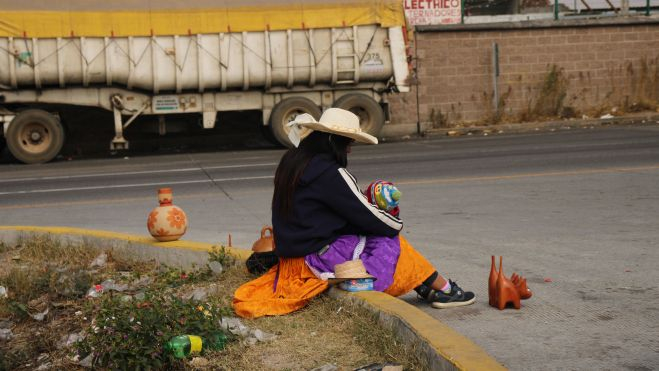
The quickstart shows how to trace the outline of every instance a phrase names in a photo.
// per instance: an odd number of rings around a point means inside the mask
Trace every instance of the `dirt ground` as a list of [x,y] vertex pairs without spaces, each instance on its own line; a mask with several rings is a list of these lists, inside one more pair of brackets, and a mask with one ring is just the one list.
[[[230,339],[222,350],[204,352],[199,356],[179,361],[161,355],[164,364],[150,364],[155,369],[228,369],[307,370],[331,364],[342,370],[350,370],[373,364],[395,363],[411,370],[420,370],[425,368],[415,351],[399,341],[391,330],[380,326],[373,314],[363,308],[321,295],[303,309],[291,314],[250,320],[234,319],[231,304],[233,291],[241,284],[253,278],[240,262],[234,262],[228,256],[216,255],[224,267],[221,273],[211,271],[209,267],[200,267],[196,270],[182,271],[153,262],[134,262],[105,251],[106,260],[100,265],[93,265],[104,254],[93,246],[63,245],[47,236],[22,241],[14,247],[0,243],[0,285],[6,289],[7,296],[0,299],[0,370],[7,369],[83,369],[85,353],[97,354],[93,347],[98,345],[98,337],[93,334],[102,317],[115,307],[108,307],[112,295],[126,299],[131,305],[118,304],[130,313],[147,304],[140,294],[154,292],[182,298],[179,307],[215,308],[222,318],[240,321],[242,326],[250,330],[247,336],[225,331]],[[119,358],[118,366],[139,364],[128,358]],[[107,286],[96,298],[93,289],[101,283]],[[221,328],[220,319],[209,315],[213,321],[210,327]],[[254,332],[260,330],[266,339],[254,339]],[[157,312],[158,308],[150,308],[157,314],[167,318],[169,313]],[[82,336],[78,343],[71,341],[76,333]],[[147,305],[158,305],[160,299],[154,298]],[[99,367],[96,360],[93,367],[101,369],[113,367]],[[132,357],[130,353],[116,357]],[[155,348],[153,355],[163,351]],[[194,297],[194,293],[202,293],[201,297]],[[163,332],[167,327],[163,318]],[[156,348],[162,348],[162,343],[158,342]],[[126,342],[135,340],[130,336]]]

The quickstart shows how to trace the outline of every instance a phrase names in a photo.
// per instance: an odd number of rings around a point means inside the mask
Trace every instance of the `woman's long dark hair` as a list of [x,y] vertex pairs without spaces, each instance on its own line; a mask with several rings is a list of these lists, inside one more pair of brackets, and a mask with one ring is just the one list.
[[317,131],[313,131],[309,136],[302,140],[298,148],[290,148],[282,157],[276,171],[274,181],[274,190],[272,202],[272,212],[277,214],[285,218],[291,215],[293,208],[293,196],[300,178],[309,162],[316,154],[330,154],[342,168],[347,166],[347,149],[352,139],[345,137]]

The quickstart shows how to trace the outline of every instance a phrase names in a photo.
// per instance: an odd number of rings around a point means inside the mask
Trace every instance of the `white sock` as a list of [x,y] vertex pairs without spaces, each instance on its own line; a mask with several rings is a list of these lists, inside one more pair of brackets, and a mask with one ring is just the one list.
[[448,294],[450,293],[452,288],[449,282],[447,280],[446,283],[441,289],[442,292],[446,294]]

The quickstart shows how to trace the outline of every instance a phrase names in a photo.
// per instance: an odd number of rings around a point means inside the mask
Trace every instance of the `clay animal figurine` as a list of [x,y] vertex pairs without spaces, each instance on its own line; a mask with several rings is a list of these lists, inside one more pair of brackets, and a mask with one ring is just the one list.
[[527,286],[527,279],[515,273],[513,273],[511,277],[511,280],[516,287],[520,296],[521,299],[524,300],[528,299],[532,297],[532,292]]
[[402,193],[390,182],[382,180],[376,180],[370,183],[365,192],[369,202],[370,203],[377,206],[381,209],[386,211],[392,215],[397,216],[399,213],[399,208],[398,206]]
[[[510,303],[516,309],[521,309],[520,295],[516,287],[511,280],[504,276],[502,265],[502,257],[500,256],[499,270],[496,274],[496,281],[493,286],[492,273],[496,270],[495,265],[494,256],[492,256],[492,266],[490,275],[490,279],[488,283],[488,294],[492,294],[490,298],[490,305],[499,309],[502,310]],[[492,286],[495,289],[492,291]]]

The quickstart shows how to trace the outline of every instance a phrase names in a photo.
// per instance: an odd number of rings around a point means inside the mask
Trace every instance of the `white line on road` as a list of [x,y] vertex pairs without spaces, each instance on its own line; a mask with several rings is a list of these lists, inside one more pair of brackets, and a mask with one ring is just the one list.
[[166,173],[175,173],[207,170],[230,169],[254,167],[274,166],[278,163],[259,163],[257,164],[227,165],[215,166],[174,169],[154,170],[123,172],[89,174],[61,176],[37,177],[10,179],[0,179],[0,183],[47,180],[57,180],[82,178],[105,177],[111,176],[134,175]]
[[206,179],[202,180],[180,181],[146,183],[131,184],[111,185],[100,186],[78,187],[62,188],[42,189],[18,191],[6,192],[0,192],[0,196],[23,194],[46,193],[58,192],[79,191],[105,189],[130,188],[138,187],[155,186],[182,184],[208,183],[215,182],[223,182],[247,180],[268,179],[274,178],[273,174],[266,176],[244,177],[228,178]]

